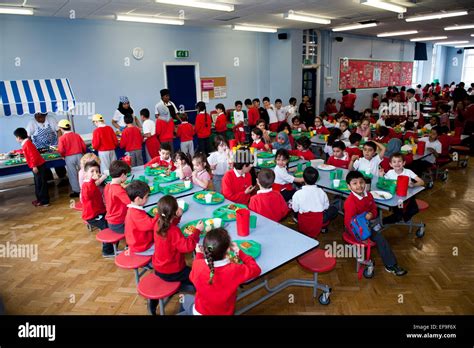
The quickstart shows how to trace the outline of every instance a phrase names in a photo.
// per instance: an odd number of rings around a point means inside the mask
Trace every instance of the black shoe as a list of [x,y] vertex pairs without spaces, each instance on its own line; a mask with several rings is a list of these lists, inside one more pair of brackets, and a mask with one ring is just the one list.
[[73,192],[69,194],[70,199],[71,198],[75,198],[80,196],[80,193],[74,192]]
[[116,255],[112,252],[113,253],[107,253],[103,252],[102,255],[103,258],[114,258],[115,256]]
[[156,311],[158,304],[158,300],[148,300],[147,302],[147,306],[148,312],[152,315],[156,315]]
[[407,272],[407,271],[399,266],[399,265],[396,264],[392,266],[385,266],[385,270],[390,273],[394,274],[398,276],[402,276],[408,273]]

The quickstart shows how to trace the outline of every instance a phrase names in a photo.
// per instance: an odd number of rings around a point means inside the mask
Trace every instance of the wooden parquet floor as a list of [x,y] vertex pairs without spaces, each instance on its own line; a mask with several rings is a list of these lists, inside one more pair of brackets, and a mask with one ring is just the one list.
[[[402,265],[410,271],[405,277],[396,277],[384,271],[376,249],[373,253],[377,264],[375,278],[358,280],[355,271],[355,259],[338,257],[336,269],[329,273],[320,275],[319,280],[332,286],[331,305],[323,306],[313,299],[311,288],[289,287],[252,310],[248,314],[445,314],[474,314],[474,162],[472,158],[468,169],[460,169],[450,166],[449,180],[445,183],[437,181],[433,189],[424,192],[418,197],[429,202],[430,208],[416,216],[428,225],[424,239],[418,239],[404,227],[392,228],[384,232]],[[145,300],[137,295],[133,272],[117,268],[112,260],[101,258],[100,247],[93,233],[89,233],[80,218],[80,213],[70,209],[67,188],[49,188],[53,198],[51,207],[35,208],[30,203],[33,199],[33,186],[0,193],[0,246],[8,244],[37,244],[38,256],[36,261],[23,258],[0,258],[0,296],[3,300],[8,314],[146,314]],[[302,270],[295,261],[270,274],[270,286],[287,278],[304,277],[309,279],[312,275]],[[342,243],[342,217],[338,218],[330,227],[330,232],[319,237],[321,245]],[[167,313],[177,313],[178,302],[175,296],[166,308]],[[238,308],[264,292],[260,290],[255,294],[240,302]]]

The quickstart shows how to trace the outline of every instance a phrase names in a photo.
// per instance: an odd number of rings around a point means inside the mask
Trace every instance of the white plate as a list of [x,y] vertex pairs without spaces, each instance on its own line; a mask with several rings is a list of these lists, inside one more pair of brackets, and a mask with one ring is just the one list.
[[332,165],[322,164],[317,167],[317,168],[325,171],[330,171],[336,169],[336,167]]
[[388,200],[392,198],[394,196],[390,193],[385,191],[370,191],[375,200]]

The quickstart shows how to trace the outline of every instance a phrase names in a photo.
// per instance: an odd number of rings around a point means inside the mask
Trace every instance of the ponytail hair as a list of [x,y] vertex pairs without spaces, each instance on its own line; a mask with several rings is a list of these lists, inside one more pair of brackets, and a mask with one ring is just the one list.
[[214,261],[223,260],[226,256],[227,251],[229,248],[231,243],[231,239],[227,231],[223,228],[217,228],[208,232],[205,237],[203,243],[204,255],[208,265],[210,272],[208,284],[213,284],[214,275],[215,275],[214,265]]
[[208,116],[206,108],[206,104],[202,101],[199,101],[196,105],[198,112],[199,113],[203,111],[204,111],[204,118],[205,126],[207,129],[208,125],[208,120],[207,116]]
[[176,198],[170,195],[166,195],[158,201],[157,208],[159,216],[158,222],[158,229],[157,234],[165,238],[169,229],[173,221],[176,216],[176,213],[178,209],[178,204]]

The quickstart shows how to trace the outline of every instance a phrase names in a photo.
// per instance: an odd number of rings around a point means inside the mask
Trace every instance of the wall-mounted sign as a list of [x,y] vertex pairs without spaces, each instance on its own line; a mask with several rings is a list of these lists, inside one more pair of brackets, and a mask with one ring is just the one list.
[[190,54],[189,50],[175,50],[175,58],[188,58]]

